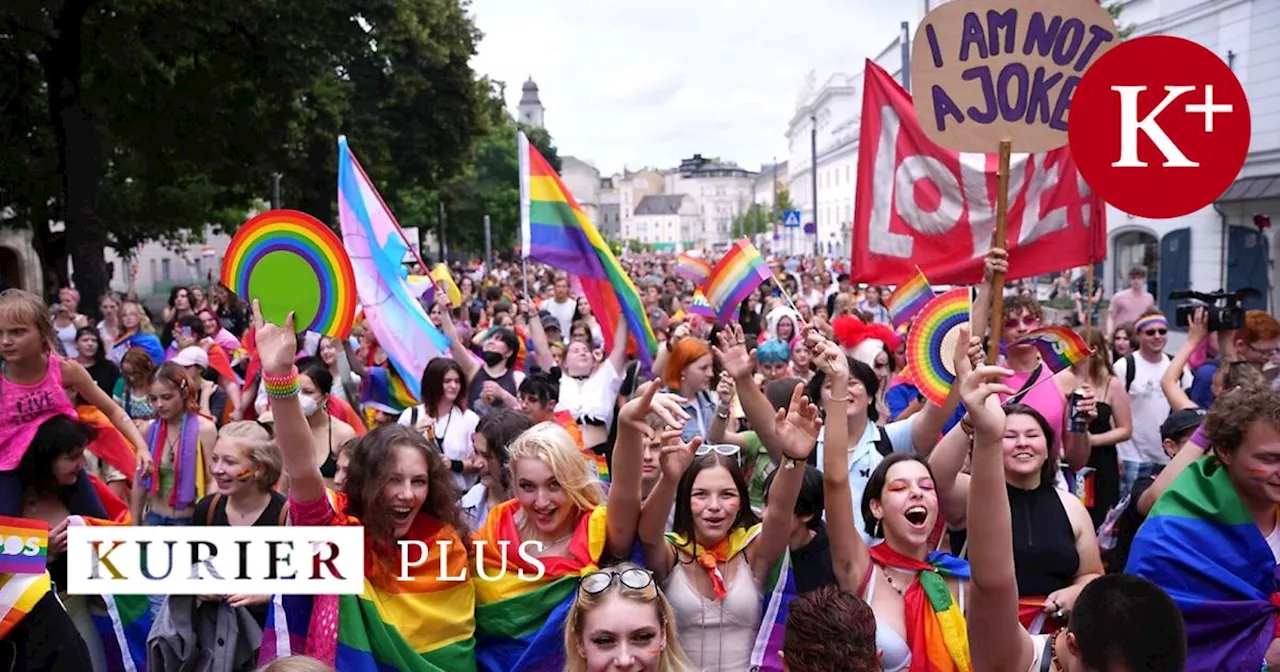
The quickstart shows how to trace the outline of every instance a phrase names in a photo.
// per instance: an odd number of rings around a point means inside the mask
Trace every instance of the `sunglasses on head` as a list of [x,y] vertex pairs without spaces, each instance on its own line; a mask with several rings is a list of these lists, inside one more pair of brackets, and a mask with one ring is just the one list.
[[720,455],[729,456],[735,456],[739,454],[740,450],[739,446],[728,444],[717,444],[703,443],[695,452],[696,457],[706,455],[714,451]]
[[640,590],[648,587],[653,584],[653,575],[650,571],[639,568],[632,568],[619,572],[605,570],[594,572],[584,577],[580,583],[580,589],[584,592],[591,595],[598,595],[612,586],[615,580],[625,587],[635,590]]

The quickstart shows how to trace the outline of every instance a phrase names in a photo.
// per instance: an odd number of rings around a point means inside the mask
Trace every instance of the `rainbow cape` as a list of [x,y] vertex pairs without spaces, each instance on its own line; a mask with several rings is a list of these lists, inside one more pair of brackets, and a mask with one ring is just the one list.
[[752,669],[761,672],[783,672],[781,653],[786,623],[790,602],[798,596],[794,575],[792,570],[790,548],[784,552],[783,558],[775,566],[765,584],[767,599],[763,616],[752,653],[751,660]]
[[744,238],[735,243],[720,261],[714,267],[704,286],[704,291],[709,304],[716,310],[717,320],[722,323],[726,322],[752,292],[762,284],[769,281],[773,274],[760,253],[748,239]]
[[[103,595],[100,599],[106,610],[91,610],[90,616],[102,642],[107,664],[106,672],[134,672],[147,669],[146,642],[154,621],[149,598],[145,595]],[[73,515],[68,517],[69,524],[85,526],[129,526],[133,524],[127,505],[120,499],[97,477],[90,475],[95,491],[109,518],[105,519]]]
[[880,565],[919,572],[917,578],[912,582],[904,595],[907,641],[912,653],[910,672],[971,672],[973,668],[969,656],[966,621],[961,606],[954,599],[945,579],[953,577],[968,581],[970,576],[968,563],[947,553],[931,552],[924,561],[902,555],[883,542],[869,548],[873,561]]
[[[420,514],[406,537],[426,542],[431,554],[426,562],[410,569],[412,580],[402,581],[386,572],[398,573],[398,555],[389,569],[377,566],[378,557],[366,550],[366,585],[362,595],[339,595],[335,668],[347,672],[467,672],[475,670],[475,587],[471,580],[467,549],[454,528]],[[306,595],[272,596],[258,662],[263,665],[278,658],[305,653],[308,633],[313,632],[312,619],[315,597]],[[329,492],[330,504],[345,509],[345,497]],[[447,572],[441,570],[439,542],[447,542],[448,548],[444,561]],[[346,517],[349,524],[358,525],[356,518]],[[448,580],[444,577],[468,577],[460,580]]]
[[1069,327],[1061,326],[1051,326],[1032,331],[1016,341],[1014,344],[1029,344],[1035,346],[1047,368],[1055,374],[1085,360],[1090,354],[1091,350],[1082,337]]
[[133,446],[98,408],[88,404],[79,404],[76,408],[80,420],[94,428],[95,435],[88,448],[98,459],[124,474],[131,483],[134,478],[136,466],[136,454]]
[[1154,506],[1135,538],[1125,571],[1151,580],[1171,595],[1184,616],[1188,645],[1187,670],[1251,670],[1258,667],[1277,630],[1277,562],[1250,513],[1243,506],[1219,460],[1209,455],[1187,467]]
[[[484,525],[473,537],[473,545],[485,544],[475,559],[476,609],[476,663],[483,672],[560,672],[565,666],[564,629],[569,609],[575,599],[580,577],[597,569],[605,547],[607,512],[603,505],[581,516],[569,544],[568,557],[539,558],[546,570],[540,578],[533,580],[539,569],[520,557],[517,551],[521,539],[514,519],[520,503],[513,498],[491,509]],[[497,544],[500,540],[511,542],[504,556]]]
[[576,275],[605,336],[605,351],[609,352],[619,319],[625,319],[631,338],[635,339],[642,368],[648,370],[657,351],[657,342],[637,289],[632,280],[619,264],[608,244],[592,224],[555,171],[522,133],[518,135],[523,256]]
[[165,361],[165,351],[158,337],[154,334],[135,331],[119,336],[111,346],[111,358],[118,362],[128,350],[136,347],[146,351],[157,367]]

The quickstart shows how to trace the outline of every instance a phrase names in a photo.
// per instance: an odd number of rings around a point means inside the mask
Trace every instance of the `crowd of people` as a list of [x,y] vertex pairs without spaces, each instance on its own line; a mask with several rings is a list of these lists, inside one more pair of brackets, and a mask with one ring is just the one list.
[[[73,288],[61,289],[53,306],[19,289],[0,293],[0,515],[44,520],[50,527],[48,590],[17,611],[1,583],[0,670],[107,670],[127,652],[102,627],[106,600],[66,594],[66,530],[85,518],[149,526],[364,526],[367,586],[363,596],[150,596],[140,645],[155,669],[593,671],[979,672],[1261,670],[1280,664],[1272,594],[1280,555],[1280,393],[1273,384],[1280,359],[1280,322],[1264,311],[1248,311],[1242,329],[1210,331],[1207,311],[1196,311],[1181,349],[1167,354],[1169,326],[1135,267],[1129,287],[1111,298],[1103,325],[1077,327],[1092,353],[1074,366],[1054,373],[1020,337],[1050,323],[1033,294],[1012,290],[991,323],[992,277],[1008,268],[1003,250],[990,251],[966,329],[949,353],[957,377],[944,403],[927,400],[906,376],[906,330],[889,326],[888,288],[852,285],[837,262],[788,259],[725,325],[694,313],[692,284],[673,273],[673,258],[633,254],[624,259],[660,345],[651,366],[642,366],[624,320],[606,325],[563,274],[519,263],[455,267],[461,302],[438,290],[426,309],[451,346],[424,368],[413,405],[371,389],[394,369],[367,324],[345,339],[296,332],[216,285],[175,288],[157,316],[132,292],[105,295],[90,319]],[[1261,585],[1261,608],[1237,590],[1247,614],[1225,619],[1190,613],[1204,572],[1235,562],[1219,581]],[[461,583],[397,576],[401,541],[427,541],[424,567],[472,568]],[[533,569],[526,559],[494,550],[529,543],[546,571],[536,579],[494,578],[502,567]],[[1173,519],[1213,520],[1213,510],[1238,513],[1215,549],[1202,548],[1208,533]],[[240,625],[235,638],[206,625],[230,613]],[[1004,344],[998,364],[987,365],[988,330]],[[1190,491],[1216,493],[1202,511]],[[196,654],[209,666],[186,668]]]

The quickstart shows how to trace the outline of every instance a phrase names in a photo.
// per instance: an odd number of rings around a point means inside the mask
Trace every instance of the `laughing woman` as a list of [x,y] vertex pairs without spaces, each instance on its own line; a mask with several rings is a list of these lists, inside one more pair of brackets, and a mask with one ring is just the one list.
[[[602,564],[602,558],[624,557],[630,552],[639,513],[641,451],[625,449],[615,451],[613,477],[607,507],[600,481],[569,434],[556,423],[544,421],[518,436],[509,449],[511,479],[516,497],[490,509],[484,526],[476,533],[477,663],[486,672],[522,672],[526,670],[562,670],[565,664],[564,633],[568,608],[577,592],[580,577]],[[657,387],[652,385],[647,399],[651,399]]]
[[[362,595],[324,596],[286,596],[269,615],[268,630],[306,633],[291,639],[291,651],[305,653],[346,671],[376,669],[474,671],[475,592],[472,580],[442,582],[442,566],[451,577],[467,571],[465,531],[456,502],[458,495],[442,458],[419,434],[397,425],[383,427],[355,441],[342,494],[328,496],[315,441],[299,396],[300,376],[294,365],[297,345],[292,315],[283,327],[264,322],[256,300],[253,307],[258,351],[263,366],[263,382],[271,400],[277,440],[283,451],[292,524],[365,527],[365,589]],[[422,563],[407,576],[399,576],[399,541],[420,542],[426,549]],[[269,640],[263,647],[261,663],[273,661],[283,647]],[[278,612],[286,615],[287,623],[280,623]]]

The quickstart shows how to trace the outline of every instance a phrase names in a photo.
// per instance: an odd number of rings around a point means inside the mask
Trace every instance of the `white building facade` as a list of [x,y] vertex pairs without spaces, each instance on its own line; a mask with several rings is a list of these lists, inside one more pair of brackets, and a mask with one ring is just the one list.
[[599,213],[601,180],[599,172],[592,163],[570,156],[562,156],[561,161],[561,167],[560,176],[562,181],[592,223],[599,228],[600,222]]
[[643,197],[628,220],[622,224],[622,236],[624,240],[650,245],[659,250],[677,252],[694,247],[702,247],[702,222],[695,199],[683,194],[654,194]]
[[754,200],[754,185],[757,173],[742,168],[732,163],[706,158],[696,153],[692,158],[683,160],[677,169],[668,172],[665,177],[665,191],[669,194],[682,194],[690,197],[695,202],[700,225],[692,240],[696,240],[696,246],[713,250],[724,249],[740,235],[734,228],[735,217],[746,212]]

